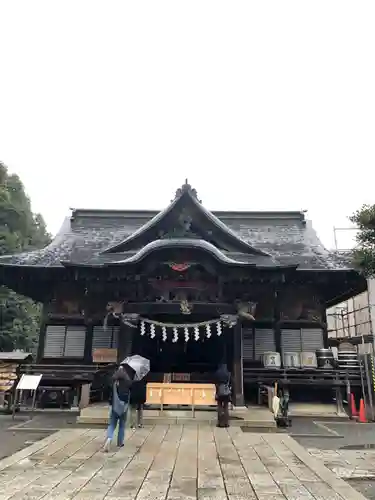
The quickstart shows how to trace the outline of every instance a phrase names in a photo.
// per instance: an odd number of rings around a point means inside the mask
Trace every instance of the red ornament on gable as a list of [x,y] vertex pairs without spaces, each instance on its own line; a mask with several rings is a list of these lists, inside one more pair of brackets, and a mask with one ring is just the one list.
[[177,272],[183,272],[187,270],[190,266],[190,264],[186,263],[173,263],[171,264],[170,265],[171,269]]

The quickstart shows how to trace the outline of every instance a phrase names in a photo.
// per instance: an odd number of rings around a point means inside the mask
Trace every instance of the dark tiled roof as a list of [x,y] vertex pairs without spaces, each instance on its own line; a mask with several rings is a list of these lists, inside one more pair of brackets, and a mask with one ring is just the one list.
[[[135,255],[136,251],[121,253],[101,253],[109,248],[120,244],[158,213],[150,211],[118,211],[74,210],[72,218],[66,218],[60,231],[50,245],[42,250],[1,257],[0,264],[32,266],[62,266],[61,261],[69,261],[78,263],[95,264],[118,261]],[[314,270],[343,270],[353,268],[349,259],[336,253],[329,252],[323,247],[309,221],[305,221],[303,214],[298,212],[212,212],[240,238],[255,248],[269,254],[272,261],[284,266],[297,266],[301,269]],[[233,260],[252,262],[254,255],[231,252],[221,252]]]

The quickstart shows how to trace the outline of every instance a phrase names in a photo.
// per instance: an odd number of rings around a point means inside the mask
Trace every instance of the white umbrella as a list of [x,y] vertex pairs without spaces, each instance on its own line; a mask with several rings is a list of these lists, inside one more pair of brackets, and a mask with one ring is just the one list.
[[150,369],[150,361],[146,358],[139,355],[134,355],[126,358],[122,361],[121,365],[127,365],[134,370],[135,374],[134,379],[138,381],[142,379],[149,373]]

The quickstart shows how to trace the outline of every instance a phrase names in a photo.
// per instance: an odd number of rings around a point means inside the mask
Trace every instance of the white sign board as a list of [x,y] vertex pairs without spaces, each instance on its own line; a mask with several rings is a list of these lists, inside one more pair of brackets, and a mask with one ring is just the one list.
[[17,390],[36,390],[38,387],[42,378],[42,375],[31,375],[23,374],[17,386]]

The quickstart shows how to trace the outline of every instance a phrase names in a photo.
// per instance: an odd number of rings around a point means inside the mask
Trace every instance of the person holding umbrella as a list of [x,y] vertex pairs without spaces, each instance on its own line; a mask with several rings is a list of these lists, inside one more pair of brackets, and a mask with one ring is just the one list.
[[124,359],[115,373],[112,379],[112,389],[109,403],[111,407],[109,423],[107,431],[107,439],[103,450],[108,452],[117,426],[119,426],[118,433],[118,446],[121,447],[124,445],[126,420],[129,406],[131,387],[134,381],[141,381],[148,373],[150,369],[150,361],[138,355],[134,355]]
[[110,409],[109,423],[107,431],[107,438],[104,447],[104,451],[108,452],[113,439],[116,428],[118,424],[118,432],[117,443],[119,447],[124,446],[125,432],[125,428],[130,396],[130,388],[133,382],[135,371],[127,365],[122,363],[112,377],[109,399]]

